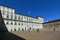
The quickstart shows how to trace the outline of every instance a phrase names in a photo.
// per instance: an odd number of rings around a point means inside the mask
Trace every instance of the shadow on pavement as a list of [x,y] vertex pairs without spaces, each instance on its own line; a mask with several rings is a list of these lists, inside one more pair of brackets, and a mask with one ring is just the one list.
[[1,13],[1,10],[0,13],[0,40],[25,40],[25,39],[16,35],[9,32],[8,31],[5,24],[4,23]]

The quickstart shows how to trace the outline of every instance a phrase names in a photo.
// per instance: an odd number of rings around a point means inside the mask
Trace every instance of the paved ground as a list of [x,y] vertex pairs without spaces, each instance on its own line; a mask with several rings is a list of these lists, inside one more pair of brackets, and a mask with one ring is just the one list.
[[22,31],[24,32],[21,31],[19,32],[12,32],[12,33],[24,38],[27,40],[60,40],[60,31],[47,31],[35,32],[30,32],[24,31],[26,32]]

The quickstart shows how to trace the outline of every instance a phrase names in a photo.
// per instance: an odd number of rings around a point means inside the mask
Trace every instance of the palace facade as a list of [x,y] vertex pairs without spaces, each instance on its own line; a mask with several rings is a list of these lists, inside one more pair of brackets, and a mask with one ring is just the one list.
[[60,31],[60,19],[56,19],[54,20],[53,20],[43,23],[43,30],[48,31]]
[[9,7],[4,5],[0,5],[0,10],[5,24],[9,32],[10,31],[22,31],[33,30],[31,31],[35,30],[39,29],[39,30],[43,28],[42,22],[43,23],[44,22],[43,19],[43,17],[37,16],[36,18],[29,16],[23,15],[20,13],[16,13],[14,8]]

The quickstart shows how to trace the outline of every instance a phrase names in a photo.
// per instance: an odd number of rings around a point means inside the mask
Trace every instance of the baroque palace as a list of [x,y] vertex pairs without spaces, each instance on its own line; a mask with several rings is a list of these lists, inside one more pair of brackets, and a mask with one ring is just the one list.
[[21,13],[16,13],[14,8],[9,7],[4,5],[0,5],[0,10],[5,24],[7,29],[9,30],[7,31],[24,31],[31,30],[32,31],[37,30],[41,30],[43,27],[42,23],[44,23],[43,18],[43,17],[38,16],[35,18],[30,16],[19,14]]

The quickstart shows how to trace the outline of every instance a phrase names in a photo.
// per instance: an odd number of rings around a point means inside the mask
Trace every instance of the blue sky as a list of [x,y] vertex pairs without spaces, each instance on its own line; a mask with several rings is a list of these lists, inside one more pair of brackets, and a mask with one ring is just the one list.
[[[4,4],[4,5],[12,7],[16,9],[16,12],[21,13],[26,15],[35,17],[37,16],[41,16],[45,19],[43,20],[46,21],[55,19],[59,19],[60,17],[60,0],[0,0],[0,4]],[[29,13],[30,12],[32,13]]]

